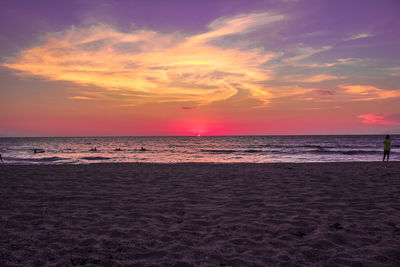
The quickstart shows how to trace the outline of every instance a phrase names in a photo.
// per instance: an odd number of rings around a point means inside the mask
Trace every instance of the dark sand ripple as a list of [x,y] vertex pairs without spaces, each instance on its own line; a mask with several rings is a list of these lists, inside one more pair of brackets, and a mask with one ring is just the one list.
[[400,162],[371,163],[268,164],[110,164],[39,166],[22,166],[0,165],[0,266],[54,265],[71,266],[92,265],[113,266],[125,265],[138,266],[156,265],[173,266],[267,266],[271,265],[376,266],[400,266]]

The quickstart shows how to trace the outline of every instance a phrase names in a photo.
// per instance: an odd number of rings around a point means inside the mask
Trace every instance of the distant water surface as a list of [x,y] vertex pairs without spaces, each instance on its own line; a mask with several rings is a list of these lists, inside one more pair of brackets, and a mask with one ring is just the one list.
[[[104,162],[154,162],[163,163],[196,162],[230,163],[237,162],[331,162],[354,161],[377,161],[382,159],[383,141],[385,136],[375,135],[329,136],[213,136],[191,137],[55,137],[33,138],[0,138],[0,152],[5,163],[16,164],[82,164]],[[400,135],[393,135],[392,140],[392,146],[390,160],[400,160]],[[42,149],[45,153],[34,153],[34,149]],[[96,146],[97,151],[89,151]],[[141,147],[145,147],[146,151],[141,151]]]

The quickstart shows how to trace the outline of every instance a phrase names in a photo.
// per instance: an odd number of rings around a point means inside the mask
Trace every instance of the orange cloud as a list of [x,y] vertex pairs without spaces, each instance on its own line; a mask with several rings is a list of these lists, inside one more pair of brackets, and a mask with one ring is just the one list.
[[69,99],[84,100],[93,100],[93,98],[82,96],[71,96],[73,97],[69,97]]
[[373,86],[359,85],[339,85],[339,87],[345,89],[346,94],[354,95],[358,97],[358,98],[354,100],[360,101],[366,101],[383,99],[400,97],[400,90],[384,90]]
[[[214,101],[227,99],[237,93],[237,88],[248,90],[252,96],[257,98],[266,103],[269,101],[270,94],[266,92],[260,82],[270,79],[271,71],[259,67],[274,57],[274,53],[268,53],[261,49],[242,50],[238,48],[228,48],[220,47],[207,43],[212,39],[218,38],[225,35],[245,33],[270,23],[283,19],[283,15],[272,15],[268,13],[254,13],[230,18],[218,19],[211,23],[208,32],[201,34],[187,37],[176,33],[172,34],[162,34],[151,31],[137,31],[129,33],[122,33],[104,24],[100,24],[89,27],[72,27],[65,31],[47,34],[42,44],[23,50],[17,57],[8,59],[3,66],[18,70],[30,75],[36,75],[51,80],[61,80],[73,82],[82,85],[94,85],[110,91],[117,91],[123,94],[134,93],[137,97],[134,101],[170,102],[191,101],[200,104],[207,104]],[[72,97],[77,100],[83,97]]]
[[[293,67],[308,67],[323,68],[340,64],[350,64],[354,59],[341,59],[325,64],[311,64],[303,61],[316,54],[332,49],[331,45],[315,49],[301,44],[295,47],[289,57],[285,57],[283,52],[268,52],[261,48],[253,48],[243,47],[242,43],[231,42],[227,48],[212,41],[231,35],[241,35],[282,20],[286,16],[264,12],[260,13],[241,14],[237,16],[220,18],[210,23],[206,32],[190,36],[177,33],[164,34],[149,30],[138,30],[131,32],[121,32],[105,24],[99,24],[87,27],[72,27],[64,31],[48,34],[42,38],[42,43],[21,51],[17,56],[8,58],[3,66],[17,70],[26,75],[39,76],[49,80],[73,82],[82,86],[96,86],[96,92],[92,93],[84,88],[69,99],[83,100],[98,99],[106,100],[112,94],[118,95],[123,102],[120,106],[133,106],[144,103],[180,102],[184,105],[205,105],[215,101],[226,100],[241,91],[247,91],[246,96],[258,99],[264,106],[273,99],[307,94],[316,89],[300,87],[294,84],[274,87],[267,86],[267,81],[280,80],[287,82],[303,82],[312,83],[345,78],[325,73],[317,73],[313,70],[312,75],[296,75],[279,77],[278,69],[286,66]],[[368,97],[388,98],[398,93],[394,91],[384,91],[380,89]],[[348,92],[353,95],[355,90],[350,88]]]
[[400,118],[399,114],[363,114],[356,117],[362,119],[362,123],[367,124],[387,125],[400,125]]

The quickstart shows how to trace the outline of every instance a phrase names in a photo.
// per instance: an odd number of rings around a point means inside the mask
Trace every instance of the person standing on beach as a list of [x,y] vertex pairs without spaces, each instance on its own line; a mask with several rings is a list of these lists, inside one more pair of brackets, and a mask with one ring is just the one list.
[[391,146],[391,140],[389,135],[388,134],[383,142],[384,146],[384,150],[383,161],[385,161],[385,157],[387,157],[387,161],[389,161],[389,158]]
[[4,163],[2,157],[0,153],[0,159],[1,163]]

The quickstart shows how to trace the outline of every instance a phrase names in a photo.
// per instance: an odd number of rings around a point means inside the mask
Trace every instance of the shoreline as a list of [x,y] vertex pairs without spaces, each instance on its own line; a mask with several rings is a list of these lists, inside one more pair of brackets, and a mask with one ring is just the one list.
[[40,164],[18,165],[0,164],[0,196],[0,265],[119,265],[210,266],[343,265],[392,266],[400,264],[398,249],[400,245],[400,205],[398,199],[400,192],[400,162],[379,162],[264,163],[103,163],[46,165]]
[[390,160],[389,162],[385,161],[377,160],[375,161],[325,161],[303,162],[149,162],[145,161],[125,162],[108,162],[68,163],[9,163],[5,162],[0,164],[0,166],[68,166],[91,165],[134,165],[138,164],[159,165],[237,165],[271,165],[278,164],[276,165],[285,164],[341,164],[377,164],[381,163],[390,164],[399,164],[400,160]]

